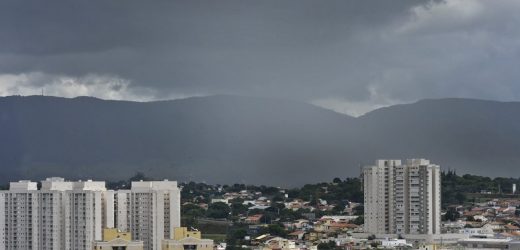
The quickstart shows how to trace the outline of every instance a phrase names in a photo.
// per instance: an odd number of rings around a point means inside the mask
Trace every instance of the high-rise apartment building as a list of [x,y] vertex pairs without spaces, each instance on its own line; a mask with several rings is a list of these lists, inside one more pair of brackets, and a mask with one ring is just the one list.
[[145,250],[160,250],[162,240],[170,238],[175,227],[180,227],[180,191],[175,181],[140,181],[138,182],[132,182],[130,190],[121,190],[114,192],[114,198],[115,224],[118,229],[131,232],[132,238],[143,241]]
[[27,181],[11,182],[9,191],[0,191],[0,250],[23,249],[43,249],[91,250],[94,242],[102,240],[103,229],[116,227],[121,230],[131,232],[133,239],[144,242],[144,249],[155,250],[161,250],[161,239],[169,239],[175,227],[180,227],[180,191],[174,181],[133,182],[131,190],[123,190],[113,191],[105,189],[105,182],[89,181],[68,182],[63,179],[54,177],[46,179],[38,190],[36,182]]
[[37,227],[38,223],[38,206],[37,183],[28,181],[19,181],[10,184],[10,189],[8,192],[4,191],[0,192],[0,250],[21,249],[38,249],[39,240]]
[[60,178],[49,178],[42,182],[42,187],[38,191],[36,182],[25,181],[11,182],[9,190],[0,192],[0,206],[5,206],[0,211],[0,235],[0,250],[21,249],[91,249],[93,241],[102,239],[102,200],[103,192],[106,191],[104,182],[67,182]]
[[440,208],[440,169],[438,165],[431,164],[429,160],[421,159],[409,159],[403,164],[398,160],[378,160],[374,166],[367,166],[363,168],[364,209],[364,230],[369,233],[380,234],[390,233],[395,234],[440,234],[441,213]]

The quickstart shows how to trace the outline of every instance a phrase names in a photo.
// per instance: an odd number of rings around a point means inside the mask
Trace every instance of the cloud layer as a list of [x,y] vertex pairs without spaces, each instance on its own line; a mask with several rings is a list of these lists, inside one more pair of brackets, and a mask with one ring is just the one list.
[[520,62],[519,2],[515,0],[375,1],[351,1],[273,0],[246,2],[238,0],[210,1],[205,0],[145,2],[139,1],[88,1],[84,2],[62,1],[8,1],[0,2],[0,95],[40,93],[43,85],[46,93],[60,96],[91,95],[109,99],[154,100],[204,94],[232,94],[276,97],[306,101],[342,112],[358,115],[377,107],[427,98],[466,97],[502,100],[520,100],[519,72],[516,67]]

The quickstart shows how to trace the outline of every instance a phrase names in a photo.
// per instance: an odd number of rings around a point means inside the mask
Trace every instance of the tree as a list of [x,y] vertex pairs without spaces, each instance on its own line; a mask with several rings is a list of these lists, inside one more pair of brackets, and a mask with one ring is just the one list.
[[444,218],[444,220],[451,221],[456,221],[460,216],[460,214],[456,211],[454,210],[456,209],[448,209],[448,210],[445,215]]
[[334,241],[330,241],[326,243],[323,242],[318,244],[318,247],[317,245],[318,250],[328,250],[335,249],[336,247],[336,245]]
[[268,230],[269,234],[278,236],[282,237],[286,237],[287,235],[287,233],[284,227],[277,224],[273,224],[268,226]]
[[151,179],[147,178],[143,172],[136,172],[136,174],[129,179],[130,183],[132,181],[142,181],[140,180],[147,181]]
[[241,203],[232,203],[231,206],[232,215],[236,216],[241,214],[245,214],[247,212],[248,208],[249,207]]
[[459,192],[457,193],[456,193],[455,197],[458,203],[460,204],[464,203],[465,199],[466,201],[466,197],[463,193]]
[[194,204],[186,204],[181,207],[181,213],[183,216],[194,217],[201,217],[205,215],[205,210],[200,207]]
[[216,218],[220,219],[227,218],[229,215],[230,211],[230,207],[226,204],[222,202],[216,202],[210,204],[207,211],[206,212],[206,216],[212,218]]
[[364,216],[360,216],[362,215],[359,216],[354,220],[352,222],[357,225],[361,225],[364,224]]
[[242,242],[247,235],[247,231],[245,229],[241,228],[237,228],[228,232],[227,243],[230,244],[242,243]]
[[333,213],[336,214],[341,214],[339,215],[343,214],[346,206],[346,203],[342,201],[340,201],[336,204],[335,204],[334,208],[332,210]]
[[363,215],[364,213],[364,206],[362,205],[358,205],[360,206],[357,206],[353,208],[354,212],[354,215]]

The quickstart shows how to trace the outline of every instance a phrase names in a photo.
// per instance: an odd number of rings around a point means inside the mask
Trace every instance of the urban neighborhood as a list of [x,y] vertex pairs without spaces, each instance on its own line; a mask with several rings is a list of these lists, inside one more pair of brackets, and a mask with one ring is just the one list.
[[[92,249],[201,250],[250,249],[264,250],[392,249],[520,249],[520,197],[516,195],[516,182],[506,192],[492,189],[476,192],[474,198],[465,197],[453,204],[442,203],[442,179],[458,177],[453,171],[443,172],[440,167],[425,159],[408,159],[406,160],[377,160],[374,165],[362,166],[359,178],[334,179],[331,183],[308,184],[300,188],[283,188],[240,184],[228,185],[212,185],[201,183],[179,183],[167,180],[151,181],[140,172],[127,181],[111,182],[87,180],[83,181],[70,181],[57,177],[51,177],[39,182],[22,180],[9,183],[8,190],[0,191],[0,237],[0,249]],[[468,175],[460,178],[476,178]]]

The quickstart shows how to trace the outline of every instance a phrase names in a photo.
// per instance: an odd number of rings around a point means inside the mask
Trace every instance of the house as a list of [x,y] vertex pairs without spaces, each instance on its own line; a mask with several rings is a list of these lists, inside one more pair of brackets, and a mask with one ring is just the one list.
[[250,224],[260,224],[261,222],[262,217],[263,219],[263,215],[261,214],[258,214],[250,216],[245,219],[245,223]]
[[304,235],[304,240],[308,241],[312,241],[313,242],[319,240],[328,238],[327,237],[327,233],[323,232],[315,231],[311,231]]
[[520,228],[514,225],[508,224],[506,226],[505,224],[503,231],[507,233],[511,233],[518,232],[520,231]]
[[211,199],[211,203],[215,203],[219,202],[224,203],[228,205],[229,205],[229,199],[227,198],[213,198],[215,199]]
[[287,235],[288,239],[295,240],[303,240],[305,233],[305,231],[299,230],[292,232]]
[[177,240],[173,239],[166,239],[162,240],[162,249],[165,250],[184,250],[188,249],[193,250],[213,250],[214,248],[214,244],[213,240],[207,239],[199,239],[191,237],[181,239]]
[[337,232],[351,230],[357,229],[359,226],[357,225],[348,223],[348,218],[338,217],[322,217],[316,224],[314,228],[315,228],[316,231],[325,232]]
[[299,220],[294,221],[294,228],[299,229],[304,229],[309,228],[309,220],[301,219],[297,219]]
[[492,231],[496,233],[497,232],[503,232],[505,224],[505,223],[497,221],[493,221],[488,223],[483,226],[484,227],[491,229]]
[[467,239],[462,239],[458,240],[457,244],[460,246],[475,249],[486,249],[484,248],[493,249],[507,249],[508,247],[508,243],[512,240],[505,238],[507,239],[499,239],[493,238],[489,239],[485,238],[484,239],[478,238],[469,238]]
[[485,235],[493,235],[493,229],[492,229],[488,226],[487,228],[485,225],[479,228],[466,228],[460,229],[459,233],[468,235],[472,236]]
[[281,237],[273,237],[264,241],[261,245],[263,250],[295,250],[297,249],[295,241],[286,239]]
[[381,243],[382,247],[386,249],[391,248],[401,248],[399,249],[407,248],[411,248],[413,247],[412,244],[406,243],[408,242],[404,239],[384,239],[386,240],[381,240]]
[[272,206],[260,205],[254,205],[254,206],[247,208],[250,210],[258,209],[259,210],[264,210],[271,207]]
[[214,241],[209,239],[201,239],[201,232],[194,230],[189,230],[185,227],[174,228],[174,230],[172,239],[166,239],[162,240],[162,250],[184,250],[188,249],[193,250],[214,250]]
[[262,230],[268,226],[267,224],[258,224],[256,225],[249,225],[247,231],[248,234],[251,235],[258,235]]
[[339,215],[336,215],[332,216],[323,216],[319,219],[321,220],[325,220],[330,219],[336,222],[349,222],[358,218],[360,216],[347,216]]
[[133,241],[131,237],[131,232],[123,232],[116,229],[111,228],[103,229],[103,241],[95,241],[93,244],[93,249],[98,250],[126,249],[129,250],[140,250],[144,249],[144,245],[143,241]]

